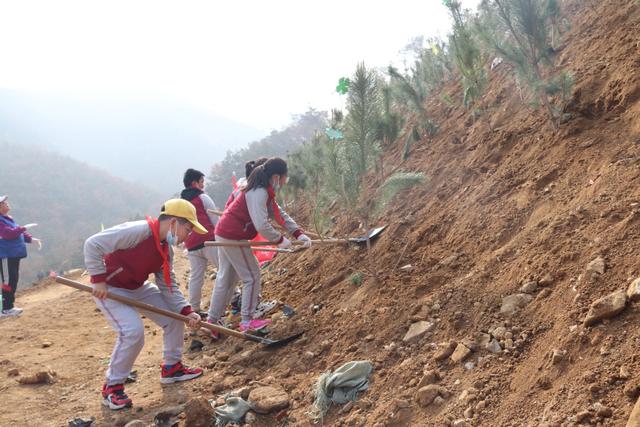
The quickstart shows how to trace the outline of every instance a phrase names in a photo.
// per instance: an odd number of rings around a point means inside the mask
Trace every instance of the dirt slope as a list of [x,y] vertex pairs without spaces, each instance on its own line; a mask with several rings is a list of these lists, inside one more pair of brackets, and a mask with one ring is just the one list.
[[[622,314],[587,328],[582,323],[592,301],[626,287],[640,275],[640,185],[640,8],[627,1],[564,1],[572,26],[560,55],[560,64],[574,74],[577,84],[568,110],[574,118],[553,132],[542,113],[520,106],[513,80],[505,65],[494,71],[483,105],[489,112],[474,124],[465,110],[438,102],[428,105],[441,131],[432,141],[422,141],[403,164],[399,145],[388,149],[385,160],[389,169],[422,170],[429,183],[400,196],[380,221],[390,225],[373,248],[383,283],[366,280],[358,287],[347,279],[352,272],[365,270],[364,252],[353,248],[315,248],[303,254],[280,257],[265,275],[264,298],[278,298],[298,311],[291,321],[277,320],[274,335],[305,329],[305,337],[281,350],[269,351],[230,338],[189,355],[187,361],[209,367],[204,379],[182,386],[162,389],[157,382],[160,341],[151,325],[147,344],[137,366],[142,377],[130,389],[138,408],[115,417],[98,409],[97,392],[114,337],[87,296],[46,285],[19,298],[28,311],[22,319],[0,322],[2,358],[10,361],[0,367],[0,386],[5,397],[0,425],[63,425],[68,416],[94,414],[104,426],[135,417],[150,421],[157,408],[202,394],[211,399],[255,381],[283,386],[291,398],[291,408],[285,418],[261,417],[253,425],[308,425],[313,383],[320,373],[352,360],[369,359],[376,365],[370,390],[344,415],[333,408],[324,425],[387,426],[442,426],[464,418],[467,426],[569,426],[579,422],[614,426],[625,425],[640,386],[637,351],[640,340],[640,308],[631,302]],[[480,348],[462,363],[434,360],[443,342],[463,342],[478,333],[491,333],[508,350],[496,355]],[[16,365],[21,371],[47,365],[58,373],[58,382],[48,386],[19,386],[5,373]],[[425,371],[438,369],[443,402],[424,406],[419,403],[418,385]],[[520,293],[522,284],[538,281],[538,289],[529,289],[531,300],[512,317],[500,313],[503,296]],[[432,322],[436,327],[412,343],[402,341],[411,324],[420,320]],[[587,271],[588,264],[600,256],[606,265],[602,274]],[[336,233],[356,232],[353,223],[339,222]],[[455,98],[458,90],[453,85],[446,90]],[[52,341],[51,347],[40,349],[42,341]],[[411,263],[410,272],[395,268]]]

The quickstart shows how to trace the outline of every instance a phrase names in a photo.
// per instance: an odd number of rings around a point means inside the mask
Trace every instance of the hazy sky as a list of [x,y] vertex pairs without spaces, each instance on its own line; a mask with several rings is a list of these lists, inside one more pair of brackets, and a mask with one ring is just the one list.
[[[154,0],[55,1],[1,0],[0,5],[0,87],[18,89],[92,93],[98,95],[136,92],[169,95],[263,130],[279,129],[289,122],[291,114],[304,112],[310,106],[326,110],[341,103],[334,89],[339,78],[353,73],[356,63],[363,60],[370,66],[384,66],[398,57],[398,52],[413,36],[446,33],[449,21],[441,0],[325,0],[321,1],[265,0],[228,1]],[[475,6],[479,0],[465,0],[465,7]]]

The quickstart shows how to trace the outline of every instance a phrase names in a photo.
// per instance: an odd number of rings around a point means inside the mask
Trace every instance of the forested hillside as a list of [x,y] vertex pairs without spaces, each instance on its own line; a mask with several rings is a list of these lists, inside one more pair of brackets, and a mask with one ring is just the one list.
[[100,230],[102,225],[109,226],[130,219],[143,217],[147,214],[156,214],[164,198],[156,192],[114,177],[105,172],[56,153],[33,147],[2,142],[0,146],[3,161],[0,170],[0,193],[9,195],[12,208],[10,213],[19,224],[34,222],[39,224],[33,231],[34,236],[42,239],[44,244],[42,251],[38,252],[32,245],[29,249],[29,256],[21,269],[23,285],[32,281],[40,274],[48,273],[49,269],[60,270],[83,266],[82,245],[85,238]]

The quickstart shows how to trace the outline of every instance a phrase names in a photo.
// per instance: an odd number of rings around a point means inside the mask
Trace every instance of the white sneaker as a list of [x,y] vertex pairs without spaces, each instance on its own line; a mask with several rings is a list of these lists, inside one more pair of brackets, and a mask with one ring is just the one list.
[[5,316],[18,316],[23,313],[23,309],[16,307],[14,307],[14,308],[6,310],[2,310],[2,315]]

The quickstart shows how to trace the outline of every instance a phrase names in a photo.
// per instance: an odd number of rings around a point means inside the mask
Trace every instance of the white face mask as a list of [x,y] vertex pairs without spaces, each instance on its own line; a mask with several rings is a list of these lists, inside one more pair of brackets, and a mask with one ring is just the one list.
[[176,230],[174,233],[171,229],[171,226],[167,233],[166,240],[168,244],[173,246],[177,245],[177,221],[176,224]]

